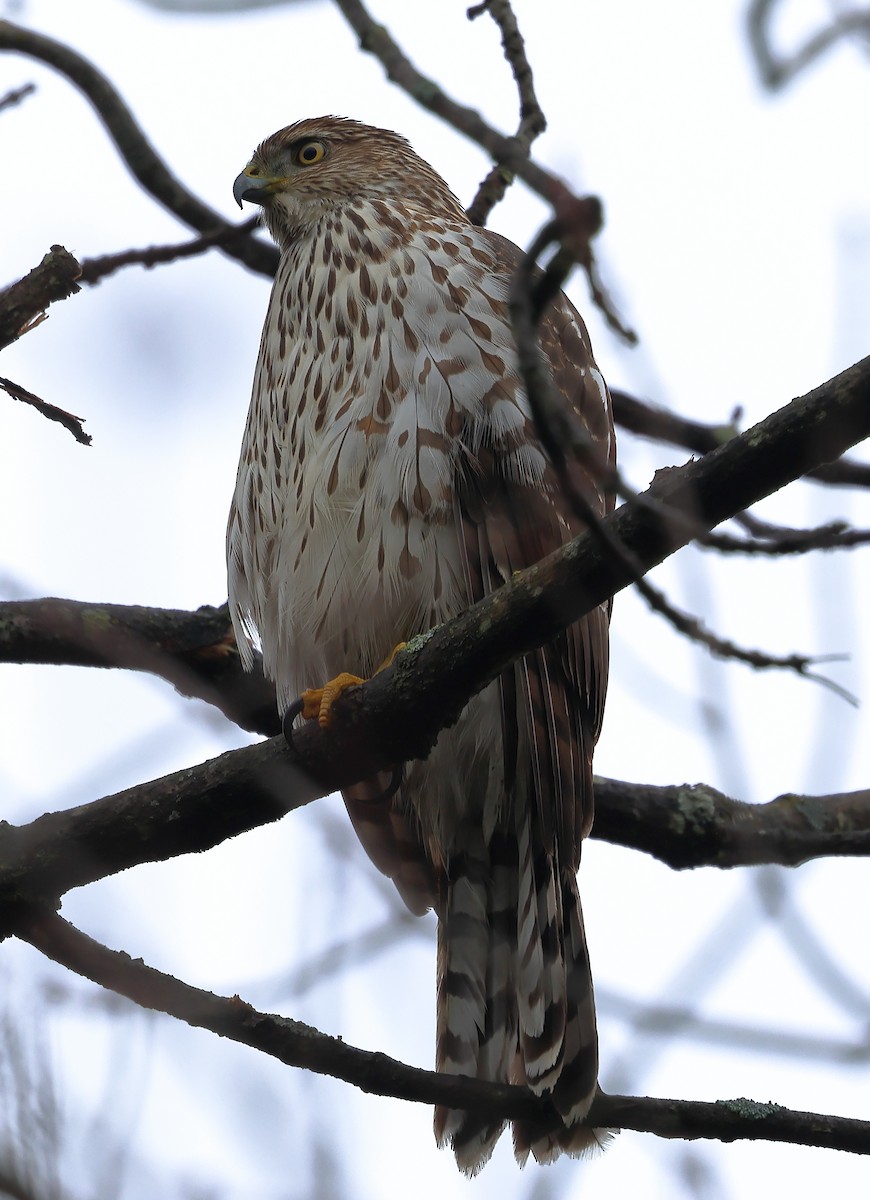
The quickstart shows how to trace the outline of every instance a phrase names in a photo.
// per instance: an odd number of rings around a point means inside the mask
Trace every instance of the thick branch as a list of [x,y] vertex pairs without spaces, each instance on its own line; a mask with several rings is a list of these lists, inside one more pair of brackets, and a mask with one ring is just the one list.
[[[111,83],[90,63],[66,45],[2,19],[0,23],[0,49],[25,54],[46,64],[61,73],[83,93],[96,111],[125,164],[144,190],[185,224],[201,233],[209,233],[227,228],[226,219],[199,199],[174,176],[146,138],[132,113]],[[264,275],[273,276],[279,256],[275,248],[250,236],[220,245],[224,252]]]
[[[321,766],[317,779],[300,768],[280,736],[261,744],[232,751],[206,762],[67,811],[44,814],[26,826],[0,825],[0,910],[3,914],[3,934],[13,931],[20,908],[35,904],[56,906],[64,892],[145,862],[205,851],[238,834],[276,820],[287,813],[387,766],[386,759],[353,742]],[[870,854],[870,791],[819,797],[783,796],[765,805],[751,806],[726,797],[706,785],[659,787],[597,778],[594,837],[653,854],[676,870],[706,865],[725,867],[771,863],[793,866],[817,856],[861,856]],[[318,730],[309,726],[296,737],[302,749],[319,739]]]
[[[525,572],[461,616],[412,641],[390,667],[336,701],[334,725],[326,732],[309,723],[294,740],[303,770],[278,740],[245,750],[66,814],[44,816],[25,829],[7,829],[8,850],[0,859],[10,864],[5,895],[9,903],[59,896],[65,890],[142,861],[200,849],[276,817],[289,808],[376,773],[388,765],[426,756],[441,729],[455,722],[468,699],[516,659],[543,643],[632,581],[624,562],[607,553],[596,535],[586,534]],[[870,433],[870,359],[866,359],[698,462],[660,474],[649,492],[619,509],[605,523],[647,570],[689,540],[685,521],[662,521],[662,505],[692,514],[692,526],[711,528]]]
[[0,602],[0,663],[38,663],[119,668],[149,672],[170,681],[182,695],[202,699],[219,708],[228,718],[248,730],[271,736],[280,731],[274,689],[259,672],[248,674],[242,670],[226,605],[216,608],[205,606],[193,612],[47,598],[38,600]]
[[[259,1012],[236,996],[227,999],[193,987],[127,956],[100,945],[54,914],[28,914],[21,919],[19,936],[62,965],[153,1010],[160,1011],[258,1050],[288,1064],[347,1081],[367,1093],[486,1112],[496,1118],[526,1117],[556,1126],[561,1122],[548,1102],[525,1089],[412,1068],[383,1054],[363,1051],[290,1019]],[[587,1120],[591,1126],[649,1131],[665,1137],[764,1140],[817,1146],[870,1154],[870,1122],[790,1110],[771,1103],[761,1104],[744,1099],[712,1103],[598,1095]]]
[[748,804],[725,795],[706,784],[655,786],[595,777],[596,814],[593,837],[651,854],[675,870],[706,866],[724,868],[771,864],[795,867],[811,859],[827,856],[870,856],[870,789],[837,795],[809,796],[786,794],[764,804]]
[[52,245],[49,253],[45,255],[40,264],[23,277],[0,292],[0,349],[5,348],[44,319],[44,311],[51,302],[65,299],[80,290],[76,281],[81,275],[80,263],[62,246]]

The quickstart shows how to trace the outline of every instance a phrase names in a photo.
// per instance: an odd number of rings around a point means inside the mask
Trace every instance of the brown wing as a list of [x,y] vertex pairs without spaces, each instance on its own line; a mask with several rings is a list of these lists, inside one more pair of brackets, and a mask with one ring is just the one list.
[[[598,608],[551,643],[523,659],[501,679],[505,768],[508,791],[524,772],[530,772],[545,848],[551,852],[557,842],[561,869],[576,873],[581,838],[589,832],[592,820],[592,753],[601,728],[608,673],[609,605]],[[543,488],[526,486],[507,476],[501,465],[515,447],[505,440],[488,445],[477,456],[476,470],[465,473],[459,482],[456,505],[470,603],[478,600],[508,580],[515,571],[530,566],[584,531],[585,525],[562,494],[554,471],[548,467]],[[615,443],[609,394],[593,359],[585,325],[569,300],[562,295],[545,316],[540,333],[542,349],[551,367],[556,389],[588,431],[603,463],[613,464]],[[602,517],[613,508],[613,500],[592,468],[580,462],[572,464],[573,478]],[[520,251],[493,233],[512,269]],[[531,419],[520,436],[539,443]]]
[[[545,848],[562,870],[576,874],[581,838],[588,833],[592,821],[591,756],[601,727],[608,670],[608,608],[597,610],[551,644],[533,653],[501,677],[503,741],[508,792],[517,778],[530,774]],[[535,563],[583,531],[584,525],[561,496],[554,471],[548,469],[543,488],[525,487],[507,477],[502,465],[516,445],[491,439],[474,455],[474,464],[456,479],[455,518],[463,555],[469,605],[500,587],[514,572]],[[375,864],[392,878],[410,910],[420,913],[437,902],[437,875],[397,797],[391,805],[376,801],[389,780],[386,775],[344,791],[343,796],[358,837]],[[561,297],[541,324],[541,346],[551,365],[556,388],[585,425],[605,461],[612,461],[614,441],[609,395],[595,366],[583,321],[566,297]],[[613,507],[594,472],[577,463],[575,476],[601,514]],[[500,235],[488,233],[504,263],[507,278],[515,270],[521,251]],[[537,444],[537,434],[530,419],[521,436]]]

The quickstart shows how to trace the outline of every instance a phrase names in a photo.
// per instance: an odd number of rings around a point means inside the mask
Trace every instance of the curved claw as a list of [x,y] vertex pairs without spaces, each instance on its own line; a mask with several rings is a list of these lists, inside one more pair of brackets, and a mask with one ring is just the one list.
[[389,801],[396,793],[399,789],[403,781],[404,769],[404,764],[400,764],[392,768],[392,773],[390,782],[385,790],[377,797],[371,803],[383,803]]
[[296,718],[303,713],[304,703],[302,697],[297,697],[288,707],[284,714],[282,721],[282,732],[285,740],[292,751],[296,752],[296,749],[293,738],[293,725]]

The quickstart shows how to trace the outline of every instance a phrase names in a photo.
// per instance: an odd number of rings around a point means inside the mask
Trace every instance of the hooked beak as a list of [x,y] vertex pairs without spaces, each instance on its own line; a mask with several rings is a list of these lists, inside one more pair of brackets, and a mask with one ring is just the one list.
[[251,174],[251,164],[236,177],[233,186],[233,196],[241,209],[242,202],[246,201],[263,206],[269,203],[272,195],[283,181],[279,178],[267,176]]

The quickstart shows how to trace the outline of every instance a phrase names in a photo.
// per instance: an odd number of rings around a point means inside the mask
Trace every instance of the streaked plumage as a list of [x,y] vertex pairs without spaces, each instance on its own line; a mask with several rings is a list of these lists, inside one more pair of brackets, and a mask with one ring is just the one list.
[[[299,122],[265,140],[236,182],[235,195],[258,202],[282,252],[261,343],[228,531],[229,596],[240,650],[248,665],[256,637],[283,709],[297,694],[344,671],[368,677],[399,642],[451,617],[580,532],[583,527],[560,496],[554,472],[539,442],[516,369],[507,299],[520,251],[502,236],[473,226],[443,180],[393,133],[331,117]],[[585,1116],[596,1086],[597,1058],[594,1004],[576,877],[582,841],[592,821],[592,753],[600,728],[607,679],[609,610],[603,607],[513,668],[471,701],[457,725],[443,732],[428,760],[407,765],[401,790],[388,805],[377,801],[386,780],[364,782],[345,793],[347,808],[365,849],[415,913],[434,906],[439,918],[437,1068],[550,1091],[568,1126]],[[614,461],[613,430],[607,388],[593,361],[585,326],[563,296],[544,317],[540,337],[557,389],[583,420],[604,459]],[[488,1159],[501,1128],[452,1111],[436,1110],[436,1136],[452,1143],[460,1168],[473,1174]],[[546,1160],[596,1144],[594,1132],[576,1126],[548,1134],[516,1123],[516,1157]],[[591,473],[585,486],[599,513],[611,506]]]

